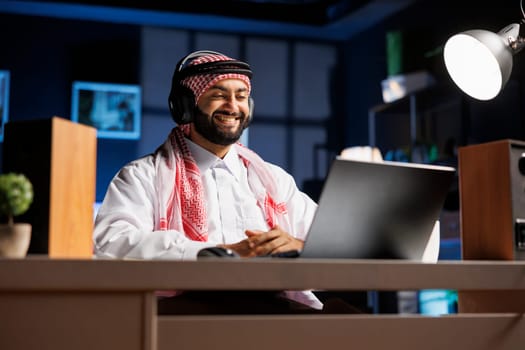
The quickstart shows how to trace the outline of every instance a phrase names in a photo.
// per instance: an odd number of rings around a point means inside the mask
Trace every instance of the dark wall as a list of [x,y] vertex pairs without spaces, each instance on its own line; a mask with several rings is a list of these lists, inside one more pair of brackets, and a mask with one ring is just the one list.
[[[0,15],[0,34],[3,44],[0,56],[0,69],[8,69],[11,75],[9,121],[29,120],[59,116],[69,120],[70,116],[72,81],[79,80],[128,83],[132,84],[139,83],[140,35],[140,27],[127,25],[97,22],[77,21],[13,15]],[[125,161],[135,158],[137,142],[127,140],[123,141],[99,139],[97,145],[97,199],[101,200],[106,189],[105,185]]]
[[75,21],[11,15],[0,15],[0,34],[3,44],[2,53],[0,57],[0,68],[11,70],[11,92],[10,117],[14,120],[33,119],[39,117],[48,117],[55,114],[68,118],[70,113],[70,98],[71,84],[73,80],[92,80],[137,83],[139,78],[138,64],[140,44],[140,27],[96,22]]
[[[441,50],[444,43],[450,35],[466,29],[479,28],[497,31],[512,22],[520,21],[521,15],[518,1],[496,4],[483,1],[464,0],[457,9],[458,2],[447,0],[421,1],[383,22],[339,45],[340,59],[332,84],[333,88],[332,98],[333,116],[327,123],[328,147],[335,152],[343,147],[368,144],[368,116],[371,108],[382,103],[380,82],[387,77],[386,33],[395,30],[403,31],[404,44],[403,48],[404,68],[407,72],[419,69],[429,70],[437,79],[440,89],[425,98],[430,101],[461,101],[449,112],[457,114],[461,127],[460,144],[475,143],[505,138],[525,139],[525,125],[523,111],[524,92],[523,86],[525,66],[523,53],[517,55],[510,82],[500,96],[489,102],[475,101],[462,94],[451,82],[444,68]],[[10,121],[50,117],[56,115],[69,119],[71,83],[75,80],[104,81],[128,83],[140,83],[140,27],[132,25],[15,15],[0,14],[0,35],[4,44],[0,52],[0,69],[11,70]],[[137,156],[137,142],[98,139],[97,183],[106,184],[123,164]],[[394,127],[387,126],[377,134],[396,136],[403,135],[404,122],[394,122]],[[105,186],[97,186],[97,199],[101,200],[105,191]],[[422,113],[426,107],[421,104]]]
[[[450,79],[444,65],[442,54],[443,45],[451,35],[470,29],[484,29],[496,32],[511,23],[518,23],[522,17],[518,1],[496,2],[467,0],[462,1],[438,0],[421,1],[361,34],[345,43],[344,53],[346,65],[346,112],[348,120],[346,128],[346,146],[368,144],[368,115],[371,108],[383,104],[381,93],[380,82],[387,77],[387,65],[386,34],[390,31],[401,31],[403,39],[402,54],[403,72],[408,73],[418,70],[426,70],[436,78],[436,86],[424,94],[423,103],[418,104],[418,114],[422,115],[439,103],[453,106],[443,114],[458,114],[461,134],[457,141],[459,145],[478,143],[507,138],[525,139],[525,121],[523,102],[525,98],[523,86],[525,79],[525,58],[521,52],[514,57],[514,67],[509,82],[499,96],[492,100],[483,102],[472,99],[460,92]],[[404,107],[394,106],[392,114],[409,113],[406,101]],[[401,126],[397,129],[390,124],[388,128],[377,132],[385,134],[400,132]]]

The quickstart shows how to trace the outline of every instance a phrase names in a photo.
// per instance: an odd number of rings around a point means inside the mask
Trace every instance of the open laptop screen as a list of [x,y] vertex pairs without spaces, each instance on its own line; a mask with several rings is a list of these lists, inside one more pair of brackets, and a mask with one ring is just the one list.
[[438,219],[446,197],[455,175],[455,168],[411,163],[385,162],[380,163],[359,161],[337,158],[333,162],[325,181],[318,208],[307,237],[304,248],[300,255],[305,258],[397,259],[422,260],[426,248],[430,240],[434,225]]

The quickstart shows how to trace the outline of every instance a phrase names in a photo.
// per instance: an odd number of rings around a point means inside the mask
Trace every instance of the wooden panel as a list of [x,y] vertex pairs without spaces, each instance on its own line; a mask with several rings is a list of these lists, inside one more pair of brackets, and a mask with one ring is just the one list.
[[39,350],[43,349],[108,350],[120,349],[133,350],[156,350],[156,323],[155,318],[156,310],[151,301],[155,297],[150,293],[88,293],[78,292],[34,293],[18,292],[16,293],[0,293],[0,308],[2,316],[0,320],[0,350]]
[[525,291],[514,291],[510,290],[504,291],[458,291],[458,312],[463,313],[495,313],[518,312],[525,313]]
[[373,350],[396,349],[411,350],[432,349],[463,350],[507,350],[521,349],[525,341],[525,320],[522,314],[505,314],[501,315],[468,315],[435,317],[411,316],[350,316],[346,315],[306,316],[291,315],[279,317],[273,316],[186,316],[182,317],[168,316],[158,317],[158,350],[174,349],[175,343],[177,348],[197,350],[201,349],[228,350],[242,349],[259,350],[266,350],[270,348],[311,350],[326,349],[362,349]]
[[510,146],[508,139],[484,144],[463,147],[459,149],[459,176],[461,223],[461,233],[462,255],[463,259],[496,259],[512,260],[514,256],[514,249],[512,211],[511,177],[509,172]]
[[[525,288],[525,261],[458,261],[433,264],[405,261],[396,261],[291,259],[278,261],[261,259],[192,261],[142,261],[29,258],[23,259],[0,259],[0,350],[21,349],[85,350],[126,349],[244,349],[256,350],[271,347],[308,350],[313,349],[429,349],[494,350],[521,349],[525,341],[525,328],[523,312]],[[401,290],[438,288],[457,289],[479,297],[476,303],[485,303],[486,309],[473,309],[474,314],[462,314],[427,317],[416,315],[332,315],[156,316],[155,291],[172,288],[210,290],[320,289],[325,290]]]
[[33,184],[35,195],[34,200],[27,213],[17,218],[21,222],[31,223],[33,228],[29,254],[47,254],[53,257],[73,257],[84,258],[92,256],[93,204],[95,200],[96,154],[96,129],[57,117],[46,119],[39,119],[6,123],[5,133],[3,168],[5,172],[12,171],[26,174]]
[[404,261],[381,260],[377,261],[355,260],[287,259],[211,259],[204,261],[153,261],[50,259],[32,257],[24,259],[0,259],[0,291],[30,290],[34,291],[65,290],[76,291],[81,290],[92,291],[111,290],[115,291],[170,290],[298,290],[314,289],[340,291],[351,290],[408,290],[431,289],[481,290],[497,291],[510,290],[525,290],[525,261],[454,261],[432,264]]
[[[523,211],[520,197],[523,196],[522,188],[518,182],[522,176],[517,170],[517,161],[523,150],[525,143],[512,140],[497,141],[459,148],[459,164],[462,259],[512,260],[517,259],[524,253],[517,250],[515,240],[514,224],[515,220]],[[490,292],[484,291],[459,291],[458,296],[458,308],[460,312],[503,312],[511,310],[525,312],[525,299],[523,293],[511,291]]]
[[96,129],[59,118],[52,118],[52,129],[53,135],[52,139],[51,190],[50,196],[49,253],[51,257],[92,257],[93,207],[95,199],[96,171]]

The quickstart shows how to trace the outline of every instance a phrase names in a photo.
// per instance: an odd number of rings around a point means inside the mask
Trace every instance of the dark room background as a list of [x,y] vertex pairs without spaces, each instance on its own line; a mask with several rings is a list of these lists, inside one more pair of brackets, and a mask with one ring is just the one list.
[[[96,200],[101,201],[111,177],[126,162],[153,151],[163,142],[169,129],[174,126],[166,106],[172,72],[178,59],[194,49],[216,50],[250,62],[254,71],[255,118],[248,134],[248,144],[269,161],[279,164],[294,175],[299,186],[315,195],[332,157],[346,147],[371,144],[370,136],[385,155],[392,150],[410,147],[414,141],[410,139],[409,98],[384,105],[381,93],[381,81],[387,77],[389,56],[386,47],[386,35],[392,32],[400,32],[404,44],[400,47],[402,73],[425,70],[435,78],[436,84],[416,94],[418,142],[435,144],[441,158],[454,157],[450,147],[506,138],[523,139],[525,131],[523,111],[523,63],[518,53],[510,81],[503,92],[494,101],[478,102],[460,93],[451,82],[444,69],[441,49],[448,36],[463,30],[477,28],[497,31],[522,17],[518,0],[499,4],[468,0],[460,4],[456,1],[413,1],[381,19],[358,18],[363,24],[345,34],[341,31],[323,35],[303,34],[274,22],[269,23],[266,31],[251,31],[249,24],[234,29],[228,24],[213,28],[205,21],[189,24],[178,22],[141,23],[140,15],[129,17],[119,15],[88,19],[66,10],[56,13],[15,10],[0,2],[0,70],[10,70],[9,122],[57,116],[69,119],[71,111],[71,87],[74,80],[137,84],[142,88],[141,140],[98,139]],[[375,127],[371,129],[369,122],[371,113],[375,114]]]
[[[0,69],[10,72],[8,123],[57,117],[71,119],[72,86],[75,81],[99,82],[138,85],[141,89],[141,137],[137,140],[97,139],[96,202],[102,201],[110,180],[123,165],[156,149],[175,125],[169,113],[167,102],[173,70],[179,59],[192,51],[204,49],[215,50],[249,62],[254,73],[252,94],[255,101],[254,119],[247,133],[247,144],[267,160],[281,166],[292,174],[300,188],[317,199],[331,160],[347,146],[378,146],[384,157],[408,154],[407,160],[457,165],[456,150],[461,146],[503,139],[525,140],[524,89],[525,56],[516,55],[510,80],[498,97],[486,102],[476,101],[460,92],[451,81],[445,70],[442,52],[444,43],[452,35],[468,29],[485,29],[495,32],[522,19],[519,0],[500,2],[465,0],[364,0],[318,1],[324,3],[358,4],[349,16],[337,18],[327,24],[299,24],[307,21],[299,10],[286,13],[249,13],[251,18],[211,16],[202,9],[201,14],[189,15],[150,7],[164,2],[135,1],[127,5],[135,9],[109,6],[119,1],[70,1],[0,1]],[[451,190],[441,217],[441,238],[440,259],[456,259],[460,258],[458,183]],[[392,74],[393,63],[397,64],[395,74],[425,73],[433,78],[433,84],[393,103],[383,102],[381,83]],[[239,13],[239,1],[221,2],[221,11]],[[414,301],[413,294],[401,295],[399,305],[405,300],[410,304]],[[388,37],[400,39],[394,51],[389,45]],[[433,159],[414,156],[434,150]],[[26,142],[36,149],[40,146],[28,138]],[[0,167],[4,155],[0,142]],[[274,20],[279,14],[283,21]],[[388,302],[394,299],[381,297]]]

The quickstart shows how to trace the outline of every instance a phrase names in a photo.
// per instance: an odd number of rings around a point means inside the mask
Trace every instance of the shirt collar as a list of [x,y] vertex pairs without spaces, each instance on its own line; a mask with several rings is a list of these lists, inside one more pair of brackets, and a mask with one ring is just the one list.
[[235,145],[232,146],[224,158],[222,159],[187,138],[185,138],[191,153],[202,175],[203,173],[209,169],[216,167],[221,167],[227,169],[238,180],[240,179],[241,169],[239,156]]

